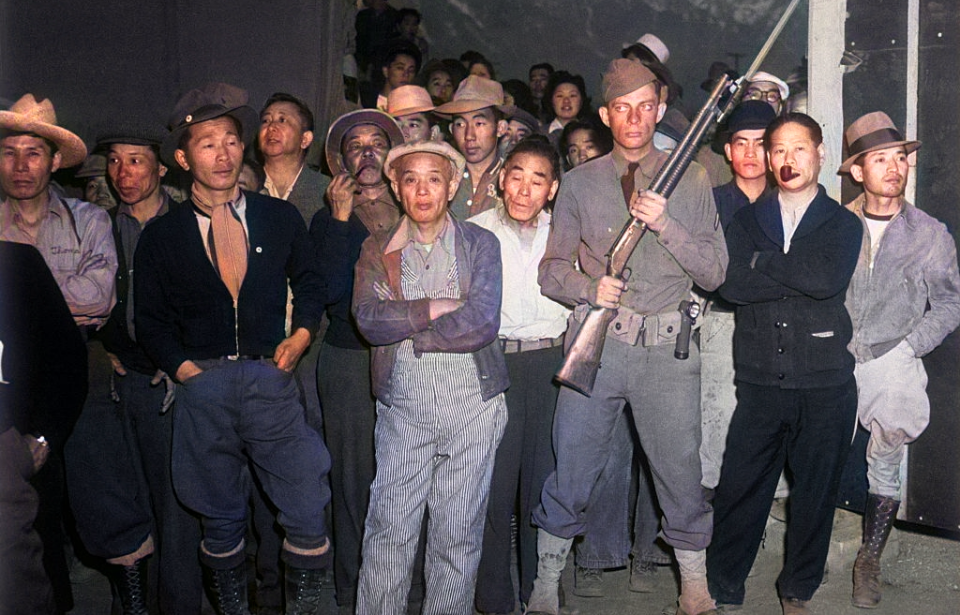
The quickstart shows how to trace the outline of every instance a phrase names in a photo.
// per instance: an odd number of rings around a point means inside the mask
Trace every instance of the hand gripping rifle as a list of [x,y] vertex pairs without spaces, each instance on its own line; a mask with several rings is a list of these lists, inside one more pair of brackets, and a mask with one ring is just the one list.
[[[692,122],[682,140],[659,171],[648,188],[666,198],[670,196],[694,157],[701,141],[711,126],[725,118],[743,96],[743,84],[756,72],[800,0],[792,0],[747,72],[735,82],[725,74],[718,80],[709,97]],[[588,312],[565,355],[563,364],[555,376],[557,381],[588,396],[592,395],[608,325],[616,316],[617,310],[593,307]],[[606,274],[623,280],[627,262],[647,230],[647,225],[637,218],[632,218],[622,230],[606,256],[607,260]]]

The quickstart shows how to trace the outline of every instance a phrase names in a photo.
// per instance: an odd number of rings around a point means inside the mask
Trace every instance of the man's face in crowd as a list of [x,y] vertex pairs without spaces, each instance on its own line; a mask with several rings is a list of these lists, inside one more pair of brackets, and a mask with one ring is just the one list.
[[561,83],[554,90],[552,98],[552,103],[555,114],[558,119],[562,121],[567,122],[576,118],[580,112],[583,102],[579,89],[576,85],[569,83]]
[[437,154],[421,152],[404,155],[397,162],[396,181],[393,185],[394,192],[398,194],[404,211],[415,224],[432,224],[440,221],[446,213],[448,202],[457,189],[451,165],[447,158]]
[[566,154],[567,160],[571,167],[575,167],[602,154],[598,145],[595,143],[593,131],[586,129],[578,129],[569,134]]
[[731,164],[734,174],[738,177],[750,180],[762,177],[766,174],[766,167],[765,152],[763,143],[764,129],[753,129],[739,131],[732,135],[730,141],[724,145],[726,155]]
[[779,87],[775,83],[767,81],[757,81],[749,83],[745,91],[743,100],[762,100],[768,103],[778,115],[781,113],[783,106],[782,96]]
[[905,190],[910,170],[906,150],[902,145],[869,152],[863,156],[851,168],[850,173],[852,178],[863,185],[864,190],[869,194],[879,197],[896,198],[902,196]]
[[477,62],[470,66],[469,73],[470,75],[479,76],[488,79],[492,79],[492,76],[488,68],[485,64]]
[[430,76],[428,83],[426,88],[432,97],[448,102],[451,100],[453,93],[453,86],[451,77],[446,71],[434,71]]
[[59,169],[62,155],[58,152],[52,155],[50,145],[40,137],[29,135],[17,135],[3,138],[0,142],[0,185],[7,197],[18,200],[28,200],[36,197],[46,190],[52,173]]
[[313,139],[313,131],[306,131],[297,106],[291,102],[281,101],[271,104],[261,115],[261,123],[258,135],[258,142],[261,151],[266,158],[294,154],[298,155],[309,147]]
[[415,38],[419,30],[420,22],[418,18],[414,15],[405,15],[404,17],[398,25],[398,29],[401,36],[411,40]]
[[529,85],[534,99],[539,100],[543,98],[545,89],[549,80],[549,72],[544,68],[540,68],[529,71]]
[[502,191],[505,208],[511,218],[522,223],[528,222],[536,218],[550,200],[554,197],[559,186],[559,180],[553,176],[553,169],[550,161],[542,156],[530,153],[520,153],[510,158],[508,166],[500,171],[499,184]]
[[451,125],[451,130],[458,149],[469,164],[474,164],[480,163],[492,157],[496,151],[498,138],[506,132],[506,121],[497,121],[492,106],[475,111],[469,112],[456,116]]
[[[771,137],[769,150],[767,154],[769,165],[781,190],[788,192],[799,192],[817,184],[819,174],[825,158],[823,144],[815,144],[809,130],[804,126],[795,122],[788,122],[776,130]],[[795,176],[787,180],[781,175],[782,167],[790,165]]]
[[183,168],[191,173],[195,182],[212,191],[225,191],[233,189],[236,185],[241,171],[244,148],[236,123],[231,117],[223,116],[188,127],[190,134],[185,150],[177,149],[175,153],[176,160]]
[[106,157],[106,170],[110,181],[123,203],[134,205],[156,194],[160,187],[160,181],[168,169],[160,163],[154,150],[147,145],[111,144]]
[[354,177],[360,186],[373,186],[384,182],[382,170],[386,155],[390,148],[390,142],[386,133],[380,127],[370,124],[361,124],[350,129],[345,135],[342,142],[341,151],[345,169]]
[[657,123],[662,117],[666,105],[661,105],[657,89],[654,83],[649,83],[640,88],[615,99],[599,110],[601,119],[611,129],[615,144],[625,151],[644,151],[650,147]]
[[391,90],[412,83],[416,73],[417,67],[416,60],[411,56],[404,54],[399,54],[393,59],[389,65],[383,67],[382,71]]
[[507,123],[505,138],[508,142],[508,149],[512,149],[518,142],[528,135],[532,134],[531,128],[522,122],[515,120],[509,120]]
[[427,140],[431,137],[431,125],[426,113],[416,113],[414,114],[406,115],[395,118],[400,127],[406,143]]

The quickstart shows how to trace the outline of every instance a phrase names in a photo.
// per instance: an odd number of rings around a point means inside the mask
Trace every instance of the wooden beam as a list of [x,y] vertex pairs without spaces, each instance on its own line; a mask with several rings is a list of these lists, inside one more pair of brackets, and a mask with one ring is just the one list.
[[808,113],[822,125],[826,159],[820,174],[820,183],[824,185],[829,196],[840,201],[841,181],[836,172],[842,161],[842,142],[844,125],[843,110],[843,71],[841,64],[845,42],[846,0],[810,0],[808,19]]

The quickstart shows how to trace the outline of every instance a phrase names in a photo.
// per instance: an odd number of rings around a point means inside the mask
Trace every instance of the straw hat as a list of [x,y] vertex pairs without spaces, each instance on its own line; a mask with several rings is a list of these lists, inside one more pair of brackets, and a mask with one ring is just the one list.
[[53,105],[48,98],[38,102],[33,95],[28,93],[11,106],[9,110],[0,112],[0,128],[16,132],[31,133],[55,143],[61,155],[61,168],[69,168],[85,161],[87,154],[87,148],[79,136],[57,125],[57,119]]
[[343,172],[341,153],[342,140],[348,131],[356,126],[366,124],[374,125],[382,129],[386,134],[392,147],[403,143],[404,139],[401,129],[394,119],[389,115],[379,110],[373,109],[360,109],[342,115],[333,122],[328,131],[325,143],[325,155],[329,169],[333,175]]
[[429,93],[425,88],[414,85],[405,85],[393,89],[387,97],[387,113],[395,118],[414,114],[431,112],[436,108]]
[[470,75],[461,82],[451,101],[436,108],[434,112],[438,115],[448,118],[458,114],[468,113],[489,107],[496,107],[507,117],[511,117],[517,107],[504,104],[503,87],[499,82],[475,75]]
[[848,156],[839,168],[838,173],[848,173],[851,167],[861,155],[872,151],[899,146],[903,146],[908,154],[920,148],[922,142],[914,140],[906,140],[886,113],[877,111],[864,115],[852,123],[845,132],[845,143],[847,144]]

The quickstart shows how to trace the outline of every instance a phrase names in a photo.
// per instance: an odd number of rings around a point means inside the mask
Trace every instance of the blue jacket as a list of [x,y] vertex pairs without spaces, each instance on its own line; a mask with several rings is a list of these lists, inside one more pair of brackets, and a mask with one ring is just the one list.
[[791,240],[789,253],[783,254],[784,236],[778,196],[776,191],[739,210],[726,232],[730,261],[725,282],[720,289],[721,296],[737,306],[734,339],[734,357],[737,381],[793,389],[830,387],[844,384],[853,374],[854,360],[847,347],[852,335],[851,321],[844,304],[845,293],[857,263],[862,237],[862,227],[856,216],[828,197],[822,187],[805,213]]
[[323,307],[323,291],[320,279],[313,266],[313,248],[303,219],[294,206],[285,201],[245,191],[246,201],[245,217],[249,233],[248,269],[240,291],[236,311],[231,296],[207,256],[197,222],[193,204],[190,200],[145,228],[138,244],[135,259],[135,319],[138,341],[161,369],[172,375],[184,361],[213,358],[230,355],[273,355],[278,344],[284,339],[288,280],[293,292],[293,330],[303,327],[314,333],[319,323]]

